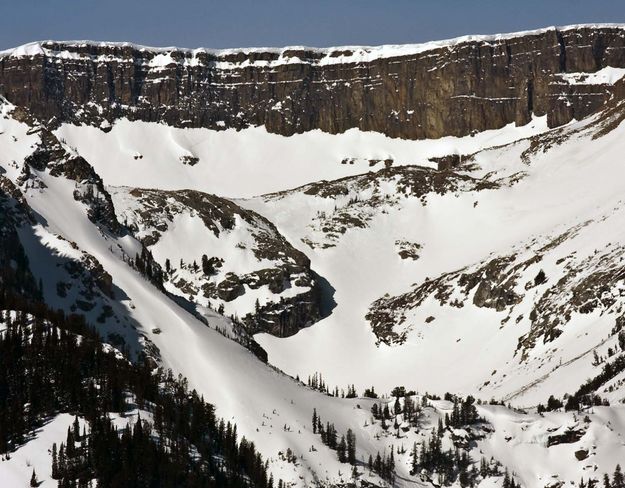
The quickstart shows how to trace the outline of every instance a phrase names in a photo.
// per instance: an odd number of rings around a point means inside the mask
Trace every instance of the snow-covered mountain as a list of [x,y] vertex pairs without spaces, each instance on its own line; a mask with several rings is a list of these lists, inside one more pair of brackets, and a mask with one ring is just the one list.
[[[625,459],[625,329],[624,205],[625,25],[572,26],[490,37],[473,37],[414,46],[264,49],[221,51],[148,48],[126,44],[41,42],[0,53],[0,287],[23,298],[5,302],[7,311],[0,314],[0,332],[8,330],[23,300],[84,317],[116,354],[179,374],[260,451],[274,477],[289,486],[498,486],[557,487],[571,483],[599,481]],[[44,486],[53,486],[49,448],[61,440],[73,417],[59,412],[0,463],[0,481],[27,484],[34,464]],[[155,422],[149,405],[132,413]]]

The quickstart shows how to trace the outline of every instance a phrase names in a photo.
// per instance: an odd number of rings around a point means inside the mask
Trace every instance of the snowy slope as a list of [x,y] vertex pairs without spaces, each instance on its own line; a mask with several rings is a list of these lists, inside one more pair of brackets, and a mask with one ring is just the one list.
[[[373,385],[381,393],[401,384],[421,392],[472,394],[482,399],[503,398],[521,406],[533,406],[550,396],[571,392],[602,368],[592,363],[594,349],[604,359],[618,342],[612,331],[622,306],[624,229],[622,143],[624,130],[617,116],[612,126],[599,117],[547,132],[544,120],[461,139],[452,138],[436,141],[403,141],[351,130],[338,136],[314,132],[285,138],[256,127],[238,132],[180,129],[140,122],[118,121],[109,133],[90,127],[63,125],[56,133],[63,145],[85,158],[109,186],[119,185],[172,190],[192,189],[229,196],[249,197],[266,192],[274,193],[235,202],[262,215],[312,262],[312,267],[331,284],[337,305],[329,317],[287,339],[258,335],[272,365],[302,379],[319,370],[330,386],[355,384],[360,391]],[[257,444],[275,475],[299,486],[346,483],[352,472],[311,430],[312,408],[344,434],[349,427],[357,434],[357,458],[365,464],[368,456],[423,440],[451,406],[442,400],[427,408],[423,426],[395,436],[371,420],[372,399],[338,399],[316,392],[257,359],[254,355],[214,329],[232,329],[230,320],[206,309],[209,327],[143,278],[126,260],[141,248],[133,235],[108,233],[88,216],[88,205],[73,196],[80,183],[46,169],[30,169],[31,178],[21,181],[23,162],[40,141],[27,125],[13,119],[6,103],[0,125],[1,169],[19,187],[36,216],[37,222],[20,230],[36,276],[48,276],[54,259],[92,256],[110,276],[115,289],[113,305],[120,320],[136,326],[137,345],[152,344],[162,364],[187,377],[191,385],[217,406],[218,414],[237,423],[240,432]],[[589,423],[575,413],[526,413],[496,406],[479,406],[479,413],[485,420],[478,443],[471,451],[475,461],[492,456],[515,473],[524,486],[541,487],[553,482],[570,482],[612,471],[622,457],[625,411],[619,406],[622,375],[611,380],[614,388],[603,395],[614,404],[588,412]],[[156,258],[197,259],[202,249],[197,241],[213,239],[190,213],[169,222]],[[490,261],[507,258],[499,274],[514,277],[513,298],[487,307],[492,294],[476,305],[476,290],[459,282],[463,272],[505,288],[508,282],[483,270]],[[575,306],[570,295],[597,272],[610,274],[593,308]],[[545,328],[529,315],[553,284],[560,284],[540,310],[547,316],[568,316],[556,338],[545,343]],[[436,173],[429,158],[450,155],[472,155],[461,168]],[[410,473],[408,452],[397,457],[397,486],[428,483]],[[584,429],[579,440],[549,447],[549,437],[571,426]],[[123,190],[117,190],[116,211],[131,217],[136,209]],[[386,330],[375,331],[370,313],[379,309],[392,319]],[[54,422],[36,438],[47,442],[55,436]],[[279,455],[289,447],[299,459],[292,464]],[[382,484],[360,464],[361,478]],[[517,347],[522,337],[531,337],[524,356]],[[438,288],[414,294],[428,279]],[[578,462],[575,452],[586,449],[589,457]],[[451,292],[443,299],[435,293],[446,286]],[[25,462],[19,460],[19,479],[23,479]],[[547,281],[535,281],[542,268]],[[245,264],[234,258],[229,269]],[[446,444],[452,442],[452,432],[445,433]],[[191,235],[194,242],[176,243]],[[500,477],[483,485],[501,484]],[[222,242],[224,252],[236,252]],[[394,160],[386,169],[384,159]]]
[[[56,416],[34,434],[31,440],[11,454],[10,459],[0,461],[0,476],[3,486],[12,487],[23,487],[30,486],[31,477],[34,469],[40,487],[48,488],[57,487],[59,483],[52,478],[52,462],[51,449],[54,442],[59,445],[66,440],[67,430],[73,423],[74,419],[72,415],[65,413]],[[81,426],[85,424],[81,421]]]
[[[259,342],[268,350],[271,362],[288,372],[304,376],[318,370],[333,383],[343,384],[355,378],[361,388],[371,383],[386,390],[397,384],[411,384],[435,391],[479,392],[486,397],[513,397],[522,404],[536,404],[551,393],[560,395],[573,389],[599,369],[592,366],[592,350],[601,344],[603,353],[616,339],[602,345],[614,326],[621,304],[620,297],[609,315],[600,308],[593,313],[573,313],[570,322],[561,327],[563,334],[554,342],[542,344],[542,336],[529,356],[533,363],[521,362],[521,354],[515,354],[520,337],[530,332],[532,326],[529,315],[537,295],[522,289],[543,267],[549,281],[538,290],[543,293],[565,274],[564,264],[554,264],[569,255],[569,269],[587,268],[586,276],[598,266],[603,270],[620,267],[623,239],[621,142],[625,128],[620,127],[594,140],[595,125],[584,131],[585,121],[548,137],[571,133],[548,150],[528,151],[534,142],[528,140],[476,154],[466,174],[499,182],[499,188],[427,195],[424,201],[408,194],[397,203],[371,204],[369,220],[364,227],[353,226],[331,248],[313,247],[306,243],[327,238],[316,223],[320,212],[335,213],[356,205],[349,200],[369,201],[367,190],[356,189],[337,200],[299,191],[244,202],[276,222],[281,230],[310,255],[313,264],[336,288],[337,307],[329,318],[293,337],[282,340],[260,335]],[[474,289],[466,296],[456,287],[444,306],[428,292],[422,304],[409,308],[402,326],[410,331],[402,345],[379,344],[366,317],[372,303],[386,295],[400,295],[425,282],[467,267],[469,272],[494,258],[522,253],[517,259],[519,263],[536,255],[538,250],[578,225],[582,227],[569,238],[545,251],[542,261],[517,272],[518,291],[527,300],[500,310],[472,305]],[[396,242],[418,243],[418,260],[400,258]],[[539,378],[541,387],[517,394]],[[566,304],[569,299],[564,288],[557,304]],[[611,253],[617,253],[609,262],[596,258]],[[618,298],[621,279],[617,272],[615,293]],[[455,373],[457,363],[464,364],[462,376]],[[462,307],[448,305],[456,299],[462,301]],[[540,379],[555,368],[558,372],[545,379]],[[570,290],[583,276],[568,284]]]
[[[191,189],[228,197],[247,197],[287,189],[316,181],[334,179],[384,167],[384,160],[392,159],[394,165],[409,164],[432,165],[427,158],[457,153],[470,154],[483,147],[499,145],[542,132],[546,129],[546,117],[542,117],[523,127],[509,126],[497,131],[487,131],[471,137],[413,141],[389,138],[381,134],[353,129],[337,135],[328,134],[318,130],[286,137],[269,133],[262,126],[240,130],[181,129],[155,123],[133,122],[123,119],[116,121],[109,133],[95,127],[64,124],[54,133],[87,159],[108,185],[170,190]],[[198,158],[197,162],[190,165],[187,158]]]
[[[340,431],[344,432],[350,427],[355,430],[369,414],[358,409],[355,401],[345,402],[311,390],[260,362],[248,351],[238,344],[229,340],[192,316],[163,294],[126,263],[115,244],[131,247],[132,243],[105,236],[88,217],[84,205],[73,198],[74,182],[42,172],[33,171],[45,187],[24,190],[28,203],[51,231],[60,236],[70,236],[77,246],[95,257],[112,277],[115,285],[120,291],[120,304],[125,307],[127,317],[138,324],[139,332],[147,337],[158,349],[163,365],[187,377],[191,386],[216,403],[219,414],[230,420],[235,420],[241,434],[256,442],[264,456],[274,465],[275,476],[288,480],[337,479],[349,471],[337,461],[334,453],[320,444],[318,437],[310,431],[310,420],[314,406],[325,417],[334,421]],[[310,457],[296,466],[279,459],[278,453],[289,447],[298,455]],[[374,452],[374,442],[363,433],[357,438],[363,450],[359,455],[364,459],[368,451]],[[16,134],[23,136],[29,128],[23,125],[2,121]],[[20,173],[16,168],[5,168],[9,177],[18,178]],[[213,313],[212,321],[221,322],[226,329],[227,319]],[[308,455],[310,446],[316,444],[318,449]],[[16,142],[10,136],[7,145]]]
[[265,331],[283,336],[292,334],[301,328],[312,324],[320,317],[319,285],[309,266],[309,259],[290,245],[270,222],[254,212],[239,207],[231,201],[195,191],[172,191],[111,188],[112,197],[120,217],[153,254],[155,259],[165,271],[166,289],[202,306],[211,308],[231,317],[239,317],[251,331]]

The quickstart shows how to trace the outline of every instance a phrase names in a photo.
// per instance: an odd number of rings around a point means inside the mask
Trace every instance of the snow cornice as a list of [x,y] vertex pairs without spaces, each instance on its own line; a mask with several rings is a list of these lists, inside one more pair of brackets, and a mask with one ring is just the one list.
[[[145,54],[147,58],[151,58],[149,65],[162,66],[177,62],[169,56],[175,52],[187,64],[204,64],[208,61],[212,62],[225,60],[232,57],[268,54],[273,55],[272,59],[247,61],[228,64],[272,66],[278,64],[300,63],[305,62],[319,65],[364,62],[369,62],[377,59],[407,56],[443,48],[450,48],[469,43],[492,43],[500,41],[540,35],[551,32],[565,32],[588,29],[617,29],[625,32],[625,23],[600,23],[548,27],[539,29],[500,34],[482,35],[467,35],[450,39],[413,44],[401,44],[372,46],[350,45],[321,48],[304,46],[231,48],[225,49],[165,47],[155,47],[126,42],[117,42],[82,40],[64,41],[47,40],[33,42],[9,49],[0,52],[0,59],[30,57],[42,55],[52,58],[103,61],[114,61],[116,56],[109,54],[90,55],[85,51],[108,48],[114,50],[128,49]],[[301,53],[306,53],[306,59],[301,59]]]

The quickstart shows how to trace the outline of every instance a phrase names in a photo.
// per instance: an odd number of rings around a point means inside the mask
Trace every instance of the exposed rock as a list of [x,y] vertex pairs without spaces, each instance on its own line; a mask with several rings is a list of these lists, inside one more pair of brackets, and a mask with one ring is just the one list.
[[436,163],[438,171],[446,171],[456,169],[464,163],[471,161],[472,157],[467,155],[452,154],[447,156],[437,157],[433,157],[429,158],[429,161]]
[[180,159],[181,162],[186,165],[193,166],[199,162],[199,158],[194,156],[181,156]]
[[[322,181],[309,184],[292,190],[266,195],[266,200],[277,200],[293,194],[300,194],[334,200],[334,212],[319,212],[310,225],[315,237],[301,239],[312,248],[332,248],[349,229],[366,228],[373,217],[389,208],[400,205],[405,199],[416,198],[425,206],[429,195],[442,195],[463,191],[478,191],[499,188],[499,183],[451,171],[438,171],[431,168],[419,166],[393,166],[359,175],[346,177],[331,181]],[[399,255],[415,259],[418,250],[413,243],[406,243],[404,249],[401,243],[397,243]],[[321,232],[323,239],[318,237]]]
[[[43,257],[48,266],[57,269],[53,274],[39,274],[39,280],[35,278],[21,239],[33,234],[33,226],[38,223],[19,189],[3,176],[0,176],[0,288],[13,293],[19,293],[23,298],[37,302],[44,299],[50,304],[67,312],[82,313],[91,325],[101,324],[97,328],[105,339],[111,332],[122,338],[115,330],[127,335],[110,305],[116,299],[112,277],[94,256],[79,250],[75,244],[50,233],[48,243],[35,250],[29,248],[29,252],[50,253]],[[58,252],[56,246],[63,248],[69,247],[71,252]],[[53,295],[44,294],[45,289],[51,290]],[[41,261],[42,257],[37,255],[37,261]]]
[[[6,54],[0,61],[0,94],[19,107],[29,107],[38,119],[60,122],[88,122],[108,129],[113,120],[123,116],[133,120],[158,121],[178,126],[220,129],[265,125],[270,132],[288,135],[318,128],[334,134],[355,127],[410,139],[468,135],[477,131],[500,128],[510,123],[526,124],[533,114],[546,115],[551,128],[594,113],[609,98],[609,89],[605,85],[570,83],[562,73],[592,73],[606,66],[625,67],[625,33],[622,28],[605,26],[555,29],[482,40],[464,40],[396,56],[358,58],[358,53],[345,54],[344,50],[291,49],[259,51],[156,50],[115,44],[42,42],[40,53],[32,56]],[[354,56],[337,62],[338,56]]]
[[514,273],[509,272],[507,268],[514,260],[516,256],[505,256],[507,257],[496,258],[487,263],[485,266],[473,273],[462,274],[458,281],[459,285],[465,287],[465,292],[469,292],[477,285],[476,291],[473,296],[473,303],[478,307],[494,308],[498,311],[503,311],[509,306],[519,303],[521,299],[514,291],[516,284]]
[[399,256],[404,259],[418,260],[420,256],[419,253],[422,247],[420,243],[415,243],[404,240],[396,240],[395,245]]
[[589,451],[586,449],[582,449],[575,451],[574,456],[575,454],[575,458],[579,461],[585,460],[589,455]]
[[547,446],[549,447],[560,444],[569,444],[577,442],[584,436],[585,432],[583,429],[568,428],[561,434],[555,434],[548,437]]
[[243,295],[246,292],[240,279],[236,274],[232,273],[228,273],[223,281],[218,284],[216,288],[217,292],[217,296],[224,301],[229,302]]
[[106,226],[112,233],[121,233],[123,229],[117,219],[111,198],[99,176],[92,167],[84,158],[65,147],[51,131],[43,127],[39,127],[40,141],[34,151],[25,159],[25,164],[41,171],[48,169],[52,176],[63,176],[77,183],[74,193],[74,198],[85,203],[88,207],[88,217],[96,224]]
[[519,339],[519,347],[524,351],[533,347],[540,337],[546,342],[553,340],[562,333],[562,328],[571,318],[574,313],[589,314],[596,310],[603,312],[612,309],[621,302],[623,293],[622,288],[625,281],[625,270],[622,265],[622,260],[625,253],[625,248],[618,246],[609,246],[605,249],[579,262],[572,262],[564,265],[564,275],[547,289],[534,304],[530,317],[532,323],[530,331]]
[[[184,297],[219,310],[225,306],[224,313],[236,314],[246,327],[248,334],[264,331],[281,336],[292,335],[300,329],[317,321],[321,317],[319,284],[310,268],[309,258],[291,246],[271,222],[254,212],[246,209],[227,199],[195,191],[169,191],[134,189],[114,189],[113,195],[131,229],[144,245],[152,249],[157,247],[164,234],[171,230],[175,232],[174,222],[178,217],[197,218],[215,238],[223,240],[224,245],[206,243],[206,253],[195,256],[192,262],[178,262],[168,256],[169,270],[166,262],[160,263],[167,271],[166,278]],[[249,308],[257,300],[245,298],[245,307],[236,300],[249,293],[255,293],[262,298]],[[240,262],[234,253],[232,248],[240,250]],[[237,267],[237,273],[229,270],[233,265]],[[235,237],[245,242],[231,241]]]

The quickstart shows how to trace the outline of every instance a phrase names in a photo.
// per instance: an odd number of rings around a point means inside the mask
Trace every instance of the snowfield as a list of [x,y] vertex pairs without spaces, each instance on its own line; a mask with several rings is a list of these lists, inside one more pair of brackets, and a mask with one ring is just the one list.
[[[398,384],[412,384],[429,391],[478,392],[484,398],[506,398],[521,406],[535,405],[552,393],[561,396],[601,370],[592,366],[592,350],[601,344],[614,325],[615,315],[601,313],[573,316],[556,342],[537,345],[526,362],[516,352],[519,338],[530,331],[529,314],[533,300],[532,296],[515,307],[510,323],[501,323],[511,312],[475,307],[470,301],[461,308],[442,305],[430,296],[405,319],[411,330],[404,345],[377,345],[369,323],[364,318],[372,303],[386,294],[393,296],[409,291],[412,285],[501,256],[525,251],[529,255],[579,224],[581,228],[574,236],[548,252],[541,262],[528,267],[517,280],[520,289],[543,268],[552,285],[563,273],[556,262],[573,254],[577,263],[611,245],[623,251],[623,173],[621,153],[623,126],[593,141],[593,128],[584,129],[588,122],[579,123],[568,141],[532,156],[530,164],[522,161],[521,154],[531,146],[528,140],[476,154],[473,163],[477,168],[467,174],[488,175],[497,180],[522,171],[525,175],[518,183],[495,189],[427,196],[427,203],[408,196],[395,205],[375,209],[375,215],[364,228],[352,228],[343,234],[334,248],[311,248],[302,241],[321,240],[317,227],[312,225],[319,212],[334,212],[334,201],[299,192],[242,201],[272,220],[292,242],[310,255],[313,267],[335,287],[338,306],[330,317],[290,338],[279,339],[264,334],[257,338],[268,351],[271,362],[289,373],[304,376],[320,370],[332,385],[356,381],[360,389],[372,383],[384,391]],[[419,260],[402,260],[393,246],[398,239],[420,243]],[[526,388],[540,378],[539,387]],[[462,375],[457,374],[457,365],[462,363]],[[345,199],[360,197],[351,193]]]
[[[87,159],[108,185],[170,190],[191,189],[228,197],[249,197],[282,190],[325,179],[330,180],[384,167],[384,160],[392,159],[394,165],[415,164],[435,166],[428,158],[450,154],[470,154],[484,147],[500,145],[539,133],[546,129],[546,116],[522,127],[508,126],[501,130],[489,131],[462,138],[448,137],[437,140],[414,141],[390,138],[381,134],[351,129],[342,134],[333,135],[317,130],[288,137],[268,133],[263,126],[239,130],[180,129],[162,124],[118,120],[108,133],[95,127],[64,124],[54,133]],[[198,162],[192,165],[183,163],[187,157],[198,158]],[[370,161],[377,161],[372,167]]]

